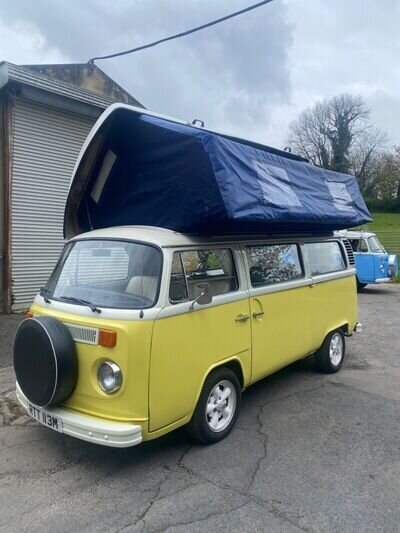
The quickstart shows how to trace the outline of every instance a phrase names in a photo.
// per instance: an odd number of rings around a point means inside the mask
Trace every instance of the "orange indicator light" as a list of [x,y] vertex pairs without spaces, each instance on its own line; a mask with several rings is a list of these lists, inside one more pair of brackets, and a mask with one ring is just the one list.
[[99,332],[99,345],[104,347],[108,347],[113,348],[116,344],[117,337],[117,333],[114,331],[100,329]]

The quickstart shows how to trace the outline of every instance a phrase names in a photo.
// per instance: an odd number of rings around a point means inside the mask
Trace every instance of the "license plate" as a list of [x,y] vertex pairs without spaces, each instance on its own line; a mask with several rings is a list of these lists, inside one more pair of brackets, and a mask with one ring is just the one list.
[[58,432],[62,433],[62,422],[61,418],[57,417],[43,409],[33,405],[29,403],[27,411],[29,415],[40,423]]

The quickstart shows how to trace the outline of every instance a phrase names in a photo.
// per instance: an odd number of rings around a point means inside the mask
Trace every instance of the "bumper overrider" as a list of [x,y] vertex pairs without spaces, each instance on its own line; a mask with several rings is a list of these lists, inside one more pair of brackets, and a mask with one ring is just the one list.
[[[16,386],[16,395],[18,400],[30,416],[32,416],[32,409],[38,413],[44,414],[49,417],[54,417],[61,422],[61,426],[56,430],[67,435],[92,443],[113,447],[130,447],[142,443],[142,430],[141,426],[123,422],[106,421],[89,415],[85,415],[69,410],[57,407],[45,408],[38,407],[33,404],[25,397],[17,381]],[[42,421],[36,415],[35,419]],[[46,427],[51,427],[51,426],[45,423]]]

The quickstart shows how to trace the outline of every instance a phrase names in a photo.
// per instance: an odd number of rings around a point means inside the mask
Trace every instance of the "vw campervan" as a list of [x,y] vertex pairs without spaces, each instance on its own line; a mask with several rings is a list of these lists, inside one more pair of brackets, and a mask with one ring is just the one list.
[[368,284],[378,284],[391,282],[398,274],[398,263],[397,256],[388,252],[383,246],[375,233],[364,231],[356,231],[347,231],[339,232],[344,238],[350,242],[354,253],[356,270],[356,278],[358,290],[365,288]]
[[[242,391],[251,384],[295,361],[314,353],[319,370],[334,373],[342,366],[345,354],[345,336],[353,334],[357,321],[356,285],[354,271],[341,241],[332,237],[286,236],[272,239],[235,237],[207,239],[189,237],[169,230],[147,227],[117,227],[84,234],[69,242],[48,283],[31,308],[32,318],[23,322],[17,334],[15,367],[18,378],[17,398],[38,421],[78,438],[112,446],[128,446],[163,434],[187,423],[192,433],[202,441],[215,443],[229,432],[238,416]],[[31,353],[35,366],[27,366],[25,352]],[[56,377],[57,365],[64,367]]]
[[350,244],[333,235],[333,230],[370,220],[353,177],[320,170],[298,157],[250,142],[221,136],[120,104],[109,109],[94,127],[77,163],[66,206],[65,235],[69,239],[48,282],[37,295],[26,320],[18,328],[14,348],[14,363],[17,379],[17,397],[30,415],[49,428],[94,443],[119,447],[131,446],[154,438],[187,424],[192,434],[202,442],[213,443],[228,435],[238,416],[242,393],[248,386],[292,362],[314,354],[319,370],[330,373],[340,370],[345,356],[345,338],[358,328],[354,260]]

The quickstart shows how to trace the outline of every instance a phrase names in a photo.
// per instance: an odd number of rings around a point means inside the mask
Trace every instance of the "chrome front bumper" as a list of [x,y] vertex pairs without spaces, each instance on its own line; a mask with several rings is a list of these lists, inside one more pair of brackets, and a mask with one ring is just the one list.
[[388,283],[392,281],[393,279],[394,278],[387,277],[385,278],[379,278],[375,280],[376,285],[377,284],[384,283]]
[[[60,408],[46,408],[45,411],[61,419],[62,421],[62,433],[83,440],[97,444],[113,447],[129,447],[142,443],[142,430],[141,426],[128,423],[108,421],[88,415],[80,414],[76,412]],[[28,407],[29,401],[23,393],[17,382],[16,384],[16,395],[19,402],[29,414]]]

